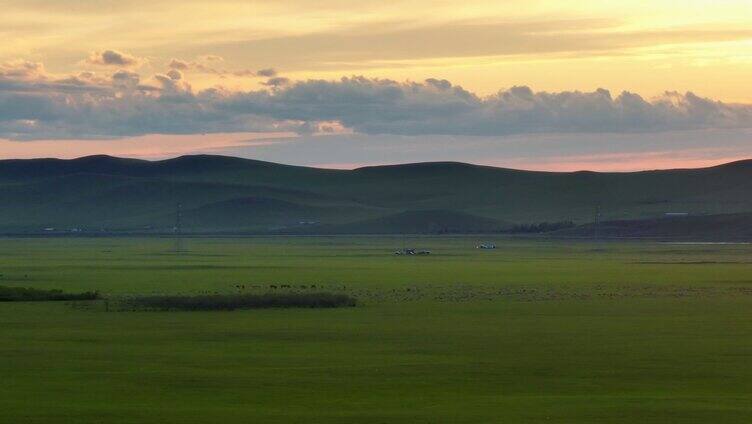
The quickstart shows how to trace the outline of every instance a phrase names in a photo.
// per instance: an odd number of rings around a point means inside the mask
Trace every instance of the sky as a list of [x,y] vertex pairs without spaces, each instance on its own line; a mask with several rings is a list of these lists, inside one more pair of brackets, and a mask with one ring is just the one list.
[[610,171],[705,166],[752,157],[752,3],[747,0],[556,1],[546,0],[384,1],[112,0],[0,0],[0,158],[67,157],[100,154],[156,159],[185,154],[226,154],[292,164],[339,168],[422,161],[461,161],[498,166],[559,171],[586,169]]

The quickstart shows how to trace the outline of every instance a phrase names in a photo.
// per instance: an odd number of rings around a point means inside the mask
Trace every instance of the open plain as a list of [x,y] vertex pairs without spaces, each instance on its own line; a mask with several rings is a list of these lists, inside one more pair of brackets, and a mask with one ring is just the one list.
[[[748,422],[752,404],[752,245],[572,241],[492,238],[498,249],[475,249],[485,237],[300,237],[184,238],[179,244],[168,238],[9,238],[0,241],[0,285],[81,292],[98,290],[106,300],[66,302],[0,302],[0,422],[138,423],[263,422],[537,422],[582,423]],[[356,307],[332,309],[277,309],[193,312],[128,310],[119,301],[133,295],[263,293],[276,291],[345,293],[359,300]],[[431,250],[429,256],[395,256],[393,250],[406,246]]]

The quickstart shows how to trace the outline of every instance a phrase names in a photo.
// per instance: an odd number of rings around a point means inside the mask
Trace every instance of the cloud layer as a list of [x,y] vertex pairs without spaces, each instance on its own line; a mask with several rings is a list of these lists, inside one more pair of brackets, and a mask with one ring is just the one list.
[[[65,76],[49,75],[41,64],[23,61],[0,64],[0,139],[95,138],[133,136],[148,134],[187,134],[270,131],[291,131],[307,133],[336,128],[367,134],[492,136],[538,133],[632,133],[681,130],[750,128],[752,124],[752,106],[723,103],[688,93],[667,92],[658,98],[645,99],[634,93],[624,92],[615,96],[603,89],[592,91],[536,92],[528,87],[520,86],[502,90],[491,96],[480,96],[444,80],[430,79],[420,82],[407,82],[359,77],[325,80],[292,81],[269,69],[254,72],[256,77],[266,77],[264,90],[239,91],[217,88],[194,91],[182,72],[197,65],[175,59],[165,74],[143,76],[133,70],[121,69],[101,75],[89,72]],[[130,59],[122,54],[108,55],[106,51],[96,56],[106,64],[126,68]]]

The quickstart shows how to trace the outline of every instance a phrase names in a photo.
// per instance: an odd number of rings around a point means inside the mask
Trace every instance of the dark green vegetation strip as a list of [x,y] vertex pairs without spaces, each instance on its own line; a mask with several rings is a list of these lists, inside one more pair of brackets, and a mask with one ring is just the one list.
[[226,310],[272,308],[325,308],[348,307],[356,306],[356,299],[347,295],[326,293],[269,293],[265,294],[213,295],[179,296],[181,295],[140,296],[128,299],[123,302],[124,306],[137,308],[163,310]]
[[61,290],[47,290],[19,287],[12,287],[0,286],[0,302],[46,301],[61,301],[84,300],[95,300],[100,298],[99,292],[66,293]]

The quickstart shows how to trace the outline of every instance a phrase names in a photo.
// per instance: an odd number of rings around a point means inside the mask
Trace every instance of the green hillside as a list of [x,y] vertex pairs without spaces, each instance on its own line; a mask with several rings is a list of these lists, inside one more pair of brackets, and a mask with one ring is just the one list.
[[45,159],[0,161],[0,231],[7,233],[72,232],[172,232],[179,203],[183,232],[321,233],[477,232],[502,230],[516,224],[569,221],[581,224],[592,222],[597,207],[603,221],[654,220],[669,212],[686,212],[694,216],[752,212],[752,162],[744,161],[711,168],[620,173],[573,172],[565,173],[523,171],[455,163],[429,163],[368,167],[349,171],[308,168],[230,157],[201,155],[152,162],[96,155],[72,160]]

